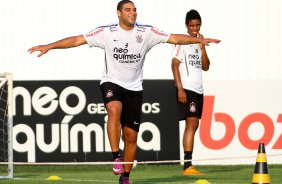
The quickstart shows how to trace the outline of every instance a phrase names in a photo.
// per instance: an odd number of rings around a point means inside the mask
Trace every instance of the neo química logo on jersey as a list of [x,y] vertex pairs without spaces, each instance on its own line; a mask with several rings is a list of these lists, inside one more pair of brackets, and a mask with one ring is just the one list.
[[120,63],[135,63],[139,62],[141,58],[141,54],[140,53],[138,54],[130,54],[128,53],[128,49],[126,48],[119,48],[115,47],[113,50],[113,57]]

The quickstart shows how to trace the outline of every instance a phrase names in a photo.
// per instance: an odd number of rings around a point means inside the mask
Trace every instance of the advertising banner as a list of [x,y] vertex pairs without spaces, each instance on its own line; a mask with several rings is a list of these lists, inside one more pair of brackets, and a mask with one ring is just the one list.
[[[107,136],[106,127],[107,113],[101,97],[99,86],[99,81],[14,81],[14,92],[14,157],[15,161],[42,162],[70,162],[111,161],[111,151]],[[175,90],[172,81],[166,80],[158,81],[144,81],[144,98],[142,108],[142,123],[140,129],[138,140],[138,152],[137,160],[166,160],[179,158],[179,146],[178,125],[175,115]],[[121,140],[120,148],[123,149],[123,141]]]
[[282,163],[282,112],[281,108],[282,100],[281,96],[282,92],[282,80],[233,80],[227,81],[219,80],[217,81],[207,81],[204,83],[205,89],[205,98],[203,116],[197,137],[195,139],[195,159],[209,160],[199,162],[198,164],[251,164],[255,163],[256,156],[258,149],[258,144],[261,142],[266,145],[266,153],[268,156],[268,163]]
[[[101,97],[98,80],[86,80],[82,81],[15,81],[13,93],[14,97],[14,124],[13,133],[14,161],[19,162],[78,162],[111,161],[111,152],[107,136],[106,127],[107,113]],[[282,93],[281,80],[267,80],[265,81],[205,81],[205,91],[203,115],[195,139],[193,159],[195,159],[195,164],[254,164],[258,146],[260,142],[265,143],[269,163],[282,163],[281,153],[282,147],[282,118],[281,107],[282,101],[280,97]],[[145,80],[143,84],[144,88],[144,98],[142,108],[142,117],[138,141],[137,161],[183,160],[182,137],[186,122],[177,121],[175,88],[172,80]],[[120,149],[123,149],[123,141],[121,140]]]

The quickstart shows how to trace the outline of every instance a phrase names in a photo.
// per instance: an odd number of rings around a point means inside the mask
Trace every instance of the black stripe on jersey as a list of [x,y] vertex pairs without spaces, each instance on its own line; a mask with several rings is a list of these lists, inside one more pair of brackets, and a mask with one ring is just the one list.
[[107,63],[106,52],[105,55],[105,61],[104,59],[105,63],[105,65],[106,75],[108,72]]
[[186,56],[184,57],[185,61],[186,70],[187,72],[187,76],[189,76],[189,72],[188,67]]

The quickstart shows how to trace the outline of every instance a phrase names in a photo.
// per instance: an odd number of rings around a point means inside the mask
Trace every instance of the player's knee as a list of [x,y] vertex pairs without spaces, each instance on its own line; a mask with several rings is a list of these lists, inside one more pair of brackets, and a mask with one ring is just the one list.
[[124,131],[124,139],[125,143],[130,144],[137,144],[137,133],[136,132],[128,131]]
[[197,130],[199,126],[199,122],[197,121],[191,121],[187,123],[186,126],[187,126],[189,130],[194,131],[196,131]]

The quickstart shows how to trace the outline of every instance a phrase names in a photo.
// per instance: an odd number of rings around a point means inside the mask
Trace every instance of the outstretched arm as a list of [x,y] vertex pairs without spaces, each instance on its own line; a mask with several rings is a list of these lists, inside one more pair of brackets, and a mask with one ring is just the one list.
[[171,34],[167,42],[168,43],[182,45],[190,44],[199,43],[203,45],[209,45],[209,43],[218,43],[221,41],[217,39],[208,38],[204,38],[194,37],[188,35],[180,34]]
[[74,36],[66,38],[63,39],[46,45],[40,45],[32,47],[29,49],[28,50],[29,53],[32,53],[36,51],[40,51],[40,53],[36,56],[39,57],[47,53],[49,50],[54,49],[63,49],[67,48],[76,47],[81,45],[86,44],[86,41],[82,34],[77,36]]

